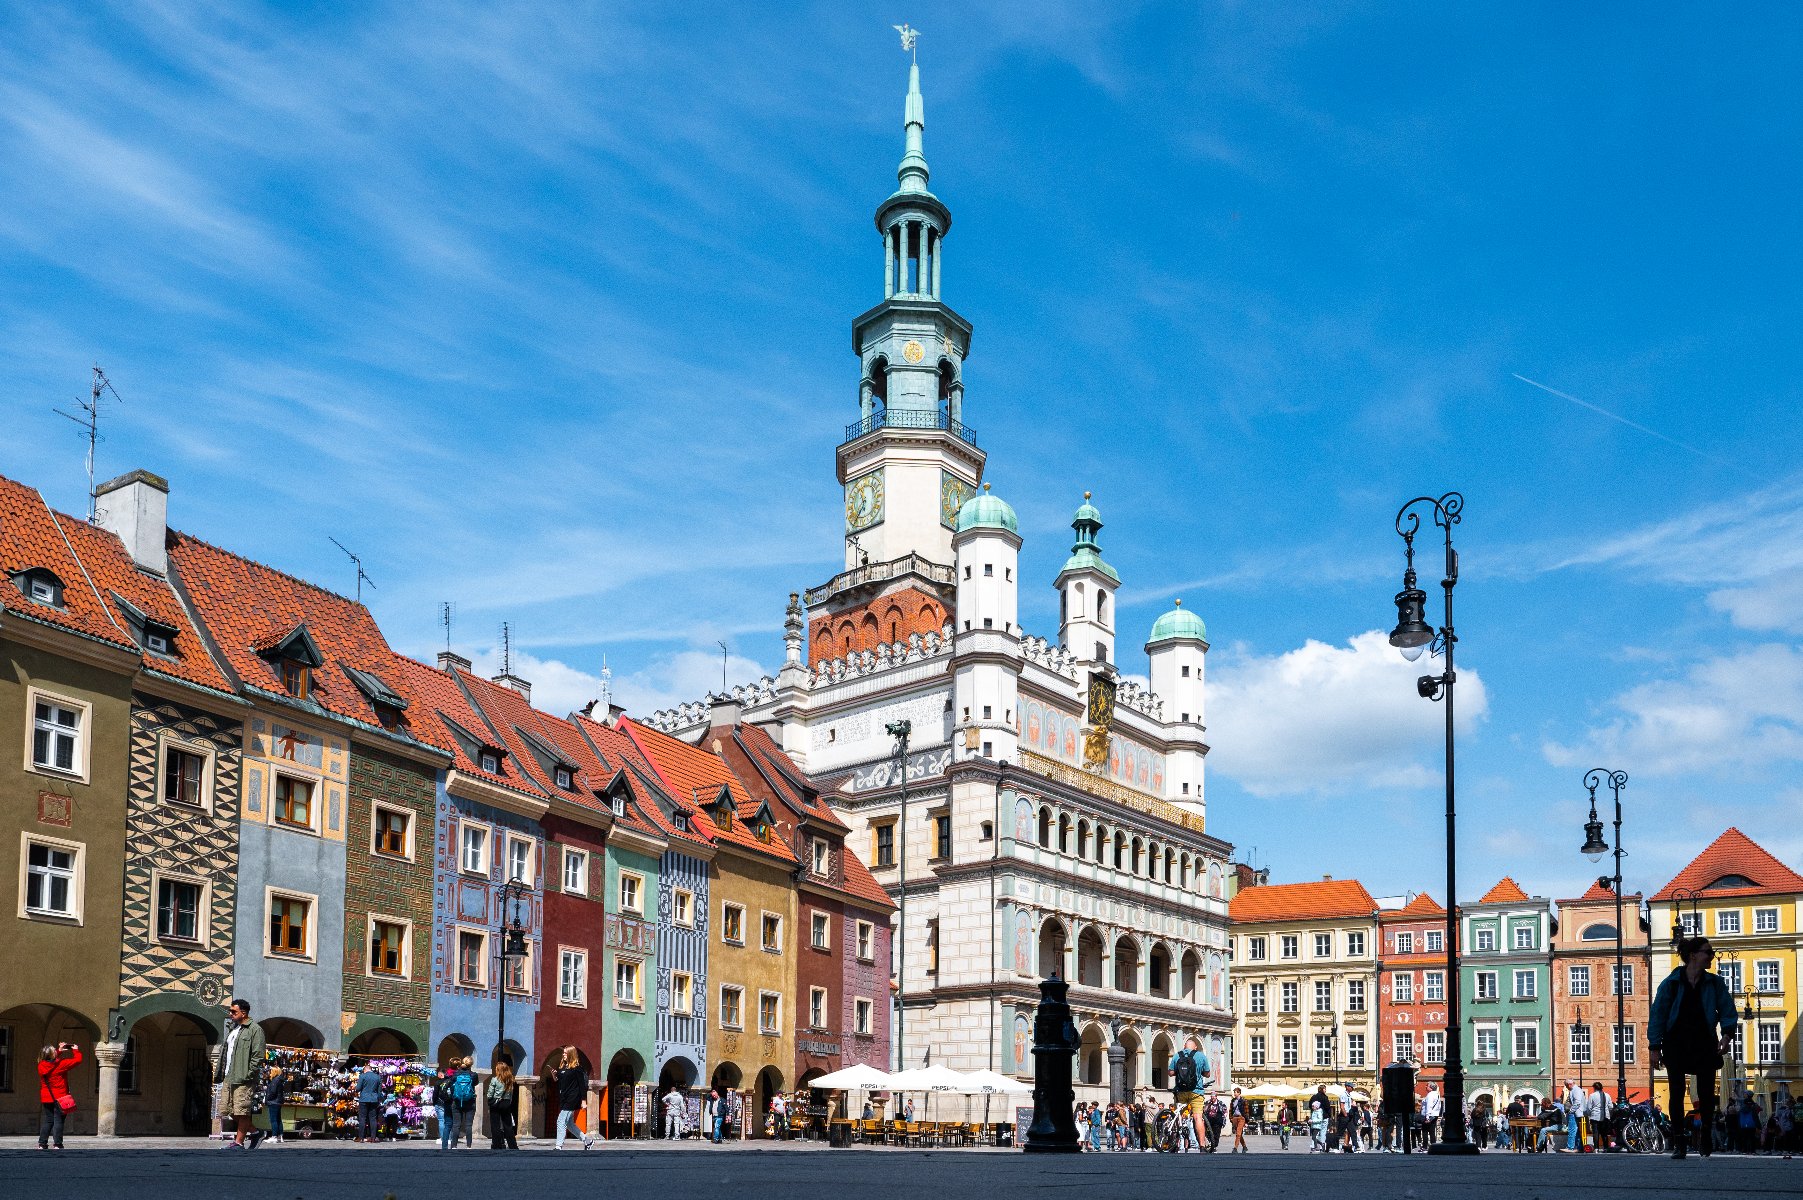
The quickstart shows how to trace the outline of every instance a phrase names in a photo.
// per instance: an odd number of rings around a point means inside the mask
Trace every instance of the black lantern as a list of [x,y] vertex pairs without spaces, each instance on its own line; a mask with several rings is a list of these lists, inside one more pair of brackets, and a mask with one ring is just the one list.
[[516,915],[512,923],[507,929],[502,953],[503,957],[510,960],[527,957],[528,951],[524,936],[525,932]]
[[1406,660],[1415,662],[1434,640],[1435,632],[1425,619],[1426,593],[1416,585],[1416,573],[1411,565],[1405,572],[1404,587],[1395,597],[1398,614],[1398,624],[1389,637],[1389,644],[1398,649]]
[[1585,824],[1586,840],[1580,851],[1593,862],[1599,861],[1610,849],[1603,836],[1604,824],[1599,820],[1593,804],[1589,819]]

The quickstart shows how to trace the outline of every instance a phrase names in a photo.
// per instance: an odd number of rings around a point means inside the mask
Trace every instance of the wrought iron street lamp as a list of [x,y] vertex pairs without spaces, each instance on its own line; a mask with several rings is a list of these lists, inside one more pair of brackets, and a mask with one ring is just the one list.
[[[1456,490],[1436,498],[1421,495],[1400,508],[1394,525],[1405,544],[1406,565],[1403,588],[1395,597],[1398,621],[1388,640],[1411,663],[1425,652],[1444,653],[1445,669],[1441,675],[1422,675],[1416,683],[1419,696],[1444,703],[1446,860],[1447,880],[1446,935],[1448,1021],[1445,1071],[1445,1114],[1441,1141],[1428,1149],[1431,1154],[1475,1154],[1479,1149],[1468,1139],[1463,1102],[1462,1034],[1459,997],[1457,924],[1454,707],[1454,651],[1453,596],[1458,574],[1458,556],[1452,542],[1452,527],[1461,521],[1463,498]],[[1416,506],[1430,505],[1434,524],[1444,532],[1444,622],[1436,631],[1425,618],[1426,593],[1418,587],[1414,561],[1414,538],[1422,523]]]
[[[1627,1104],[1626,1066],[1624,1051],[1625,1030],[1624,955],[1622,848],[1621,836],[1622,818],[1621,792],[1628,778],[1625,772],[1596,767],[1585,774],[1584,782],[1589,794],[1590,808],[1585,827],[1586,838],[1581,850],[1593,863],[1612,851],[1614,859],[1614,873],[1599,878],[1598,884],[1613,890],[1615,905],[1615,952],[1614,985],[1617,1013],[1613,1043],[1617,1072],[1617,1104]],[[1612,791],[1614,803],[1613,847],[1603,839],[1604,826],[1598,815],[1596,804],[1597,787],[1606,782]],[[1619,1140],[1612,1140],[1610,1150],[1620,1150]]]
[[898,934],[895,943],[894,959],[896,966],[896,1062],[898,1071],[907,1069],[905,1050],[905,995],[906,931],[908,798],[907,785],[907,758],[911,727],[910,720],[896,720],[886,724],[886,731],[895,741],[894,755],[900,787],[899,835],[897,841]]
[[499,952],[496,956],[500,968],[497,988],[498,1000],[498,1032],[495,1058],[507,1058],[510,1067],[517,1068],[520,1064],[513,1063],[507,1051],[505,1034],[507,985],[512,963],[525,958],[528,954],[524,928],[520,920],[519,905],[529,890],[529,884],[517,878],[508,880],[500,889],[501,923],[498,933]]
[[1678,943],[1685,934],[1683,917],[1686,903],[1698,934],[1702,934],[1702,923],[1700,915],[1700,890],[1696,889],[1678,888],[1671,891],[1669,899],[1673,907],[1670,943],[1675,951]]

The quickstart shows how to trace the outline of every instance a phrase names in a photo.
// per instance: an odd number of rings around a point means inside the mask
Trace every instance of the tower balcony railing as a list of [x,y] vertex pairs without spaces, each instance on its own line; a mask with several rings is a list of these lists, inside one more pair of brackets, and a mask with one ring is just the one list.
[[884,408],[861,420],[847,426],[844,441],[849,442],[879,429],[888,428],[897,429],[944,430],[973,446],[977,446],[974,430],[951,417],[949,411],[905,408],[896,409]]

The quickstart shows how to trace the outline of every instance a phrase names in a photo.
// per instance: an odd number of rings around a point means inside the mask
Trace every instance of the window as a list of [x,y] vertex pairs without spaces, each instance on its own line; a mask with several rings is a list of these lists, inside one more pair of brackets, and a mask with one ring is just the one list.
[[783,948],[782,929],[782,919],[780,915],[764,912],[761,921],[761,944],[764,951],[780,953]]
[[557,787],[566,790],[571,790],[573,786],[573,773],[566,767],[559,766],[554,771],[554,782]]
[[372,974],[401,978],[407,976],[407,924],[390,918],[372,916],[370,920],[369,943],[369,969]]
[[863,998],[857,998],[854,1003],[854,1033],[859,1035],[868,1036],[872,1034],[873,1004],[871,1000]]
[[268,903],[269,923],[268,952],[273,955],[300,958],[310,957],[312,940],[310,927],[313,907],[311,898],[271,893]]
[[1730,1061],[1746,1062],[1745,1050],[1747,1027],[1747,1023],[1743,1022],[1737,1026],[1733,1035],[1730,1048],[1726,1053],[1726,1058]]
[[1332,1010],[1332,982],[1319,980],[1314,982],[1314,1012],[1327,1012]]
[[1477,1061],[1500,1061],[1499,1044],[1499,1026],[1493,1025],[1479,1025],[1474,1028],[1474,1056]]
[[531,841],[509,835],[507,843],[507,880],[512,881],[529,881],[533,879],[532,850],[533,846]]
[[1412,972],[1397,972],[1391,974],[1391,994],[1392,1002],[1398,1004],[1413,1004],[1414,977]]
[[643,877],[637,873],[621,870],[618,879],[618,907],[623,912],[642,915]]
[[1414,1035],[1412,1031],[1392,1031],[1393,1042],[1392,1053],[1393,1061],[1400,1063],[1413,1062],[1415,1057]]
[[759,1029],[761,1034],[774,1035],[781,1033],[781,999],[779,994],[765,991],[759,993]]
[[1353,1068],[1365,1067],[1366,1061],[1366,1035],[1362,1033],[1349,1033],[1346,1038],[1347,1052],[1347,1066]]
[[1266,1037],[1262,1035],[1251,1035],[1249,1039],[1249,1065],[1256,1067],[1266,1066]]
[[925,934],[925,943],[927,951],[927,959],[926,974],[936,976],[939,968],[939,919],[935,917],[927,919]]
[[183,879],[159,878],[157,882],[156,905],[156,936],[159,941],[199,942],[201,935],[201,911],[203,900],[203,889],[200,883]]
[[461,827],[460,840],[460,865],[463,872],[487,876],[489,870],[488,857],[488,846],[489,830],[485,827],[464,822]]
[[1716,934],[1740,934],[1742,930],[1742,915],[1740,910],[1718,910],[1716,914]]
[[1319,933],[1314,936],[1314,956],[1318,958],[1328,958],[1332,956],[1332,934]]
[[1491,926],[1481,926],[1474,929],[1474,949],[1481,952],[1494,951],[1496,947],[1496,929]]
[[823,877],[829,875],[830,845],[824,839],[812,839],[811,845],[812,874]]
[[310,693],[310,667],[305,663],[292,659],[281,659],[278,669],[281,683],[285,691],[298,699],[306,699]]
[[1284,959],[1295,959],[1299,957],[1299,935],[1280,935],[1280,957]]
[[1634,965],[1630,963],[1623,963],[1618,971],[1612,969],[1614,994],[1623,995],[1632,995],[1634,991]]
[[1498,1000],[1498,973],[1494,971],[1480,971],[1475,974],[1475,998],[1479,1000]]
[[867,921],[858,921],[856,925],[856,957],[861,961],[869,962],[874,960],[874,924]]
[[952,824],[950,815],[938,815],[933,817],[934,843],[934,857],[942,860],[952,858]]
[[274,815],[278,824],[308,830],[312,828],[314,785],[313,781],[277,774],[275,782],[275,794]]
[[0,1093],[7,1093],[13,1091],[13,1067],[16,1060],[16,1047],[14,1029],[13,1025],[0,1025]]
[[1281,1059],[1283,1067],[1295,1067],[1299,1065],[1299,1038],[1295,1035],[1282,1035],[1281,1040]]
[[162,802],[202,807],[205,801],[204,781],[208,759],[204,755],[166,745],[164,753]]
[[1400,955],[1413,954],[1414,936],[1412,932],[1399,932],[1395,935],[1396,953]]
[[1574,1065],[1589,1065],[1592,1061],[1592,1042],[1590,1026],[1580,1023],[1574,1023],[1569,1030],[1569,1049],[1571,1061]]
[[1695,912],[1685,912],[1681,914],[1679,925],[1684,936],[1694,937],[1700,934],[1702,926],[1700,914]]
[[809,1028],[815,1030],[823,1030],[827,1028],[827,989],[819,987],[811,987],[809,999]]
[[687,889],[675,888],[671,894],[671,916],[674,924],[684,927],[692,927],[694,923],[694,914],[695,910],[693,893]]
[[1329,1067],[1334,1065],[1331,1036],[1326,1034],[1316,1034],[1314,1040],[1314,1066],[1319,1067]]
[[873,826],[874,847],[873,852],[873,864],[878,867],[890,867],[895,865],[894,851],[895,847],[895,831],[893,823],[883,823]]
[[411,858],[411,814],[407,811],[377,804],[372,809],[373,835],[372,849],[375,853],[393,857]]
[[587,952],[579,949],[561,948],[559,955],[559,973],[558,1000],[561,1004],[579,1007],[586,1007]]
[[484,772],[493,775],[500,775],[500,756],[494,752],[485,750],[478,755],[479,768]]
[[1515,949],[1534,949],[1536,930],[1532,924],[1517,924],[1513,930],[1513,944]]
[[1512,994],[1515,999],[1533,999],[1537,994],[1537,975],[1533,969],[1518,969],[1513,972],[1513,990]]
[[1445,1035],[1443,1031],[1423,1031],[1423,1064],[1443,1064],[1445,1060]]
[[1779,910],[1775,908],[1755,908],[1753,912],[1754,933],[1774,933],[1779,931]]
[[126,1094],[138,1094],[141,1090],[139,1078],[139,1046],[135,1037],[130,1035],[126,1040],[118,1068],[117,1087],[120,1092]]
[[1294,1013],[1299,1011],[1299,1005],[1298,984],[1294,982],[1282,982],[1280,986],[1280,1012],[1287,1013]]
[[1513,1037],[1513,1057],[1515,1061],[1534,1061],[1538,1059],[1538,1027],[1534,1024],[1516,1024],[1512,1027]]
[[1755,963],[1755,984],[1757,991],[1764,993],[1777,992],[1781,990],[1781,963],[1776,960],[1760,960]]
[[1439,953],[1444,951],[1444,932],[1439,930],[1431,930],[1424,933],[1425,947],[1425,952],[1432,953]]
[[25,835],[26,865],[23,904],[24,914],[80,919],[82,853],[80,844],[40,839]]
[[586,895],[588,891],[588,855],[586,851],[565,847],[562,853],[562,887],[564,892],[579,895]]
[[828,915],[823,913],[812,913],[810,921],[810,944],[814,949],[821,950],[830,949],[830,919]]
[[1352,957],[1362,957],[1365,953],[1365,940],[1366,936],[1363,931],[1348,931],[1347,936],[1347,954]]
[[1358,1013],[1366,1011],[1366,980],[1354,978],[1347,981],[1347,998],[1346,1011],[1354,1013]]
[[1718,960],[1715,965],[1715,969],[1732,994],[1739,994],[1742,990],[1743,975],[1742,964],[1738,961],[1722,961]]
[[1437,971],[1423,972],[1423,1002],[1445,1002],[1445,977],[1443,972]]
[[671,974],[670,1004],[671,1012],[686,1015],[692,1013],[693,997],[693,977],[689,972],[675,971]]
[[1614,1025],[1614,1047],[1615,1061],[1631,1065],[1636,1064],[1637,1048],[1636,1028],[1632,1025],[1627,1026]]
[[35,701],[32,749],[32,763],[35,768],[73,775],[83,774],[81,748],[82,720],[86,706],[79,708],[69,703],[40,698]]
[[1590,996],[1590,967],[1586,965],[1568,965],[1568,992],[1570,996],[1576,998]]
[[1266,1010],[1266,983],[1259,982],[1248,984],[1248,995],[1249,999],[1248,1010],[1250,1014],[1264,1014]]
[[1264,961],[1267,956],[1267,939],[1262,936],[1247,938],[1248,957],[1249,961]]
[[723,985],[720,992],[720,1023],[722,1028],[737,1030],[743,1028],[743,989],[737,986]]
[[1762,1064],[1780,1062],[1782,1058],[1782,1025],[1776,1022],[1759,1022],[1757,1034],[1757,1061]]
[[487,954],[486,949],[487,937],[485,933],[459,929],[457,937],[457,982],[463,986],[482,987],[486,985]]
[[735,904],[724,904],[722,911],[722,937],[724,941],[742,946],[745,940],[744,931],[745,910],[742,906]]
[[643,1008],[642,979],[642,964],[636,960],[618,957],[615,963],[614,996],[616,1007]]

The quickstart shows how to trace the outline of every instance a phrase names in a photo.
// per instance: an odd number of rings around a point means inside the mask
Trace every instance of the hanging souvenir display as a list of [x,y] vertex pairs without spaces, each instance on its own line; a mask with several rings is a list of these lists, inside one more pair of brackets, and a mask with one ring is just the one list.
[[[378,1115],[381,1137],[420,1137],[424,1131],[424,1118],[431,1105],[431,1077],[420,1060],[395,1056],[367,1057],[322,1050],[269,1046],[263,1079],[271,1068],[280,1067],[286,1076],[287,1098],[283,1107],[284,1124],[291,1130],[337,1137],[356,1137],[359,1132],[359,1080],[366,1064],[374,1068],[383,1080]],[[257,1124],[267,1127],[259,1088]]]

